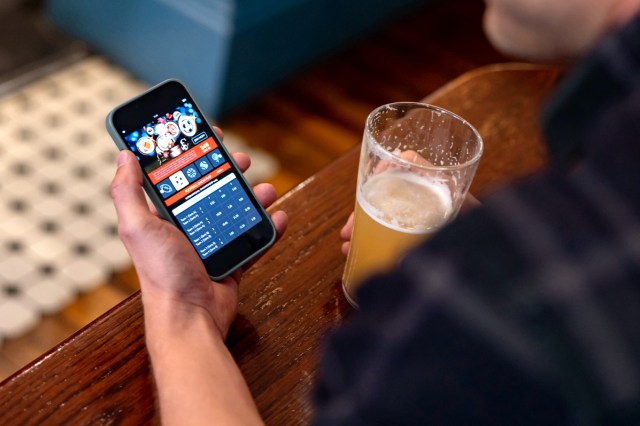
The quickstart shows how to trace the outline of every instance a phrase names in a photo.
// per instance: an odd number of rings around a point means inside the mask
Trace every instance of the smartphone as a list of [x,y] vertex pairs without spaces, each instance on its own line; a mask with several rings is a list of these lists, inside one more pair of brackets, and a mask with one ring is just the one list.
[[107,129],[119,149],[133,151],[143,172],[143,187],[161,217],[172,223],[185,234],[202,260],[210,277],[214,280],[220,280],[264,251],[275,241],[276,231],[270,217],[259,203],[239,169],[185,86],[177,80],[167,80],[117,107],[106,118]]

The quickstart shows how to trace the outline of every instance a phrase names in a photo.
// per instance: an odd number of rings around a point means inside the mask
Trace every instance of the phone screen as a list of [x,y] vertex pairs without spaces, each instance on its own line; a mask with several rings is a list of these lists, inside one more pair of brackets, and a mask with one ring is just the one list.
[[214,278],[221,278],[274,241],[275,232],[269,217],[256,200],[244,179],[214,131],[208,123],[190,95],[182,85],[175,81],[169,81],[149,91],[117,109],[110,115],[108,127],[112,133],[118,132],[121,147],[134,152],[145,175],[145,188],[156,206],[161,205],[164,214],[180,228],[188,238]]

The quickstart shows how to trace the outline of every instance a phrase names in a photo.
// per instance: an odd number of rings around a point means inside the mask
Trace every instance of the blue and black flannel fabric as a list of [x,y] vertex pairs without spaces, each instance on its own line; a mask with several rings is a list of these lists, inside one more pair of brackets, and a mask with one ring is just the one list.
[[360,311],[329,337],[315,391],[316,425],[640,425],[640,18],[620,30],[604,39],[568,76],[546,108],[544,129],[554,159],[546,172],[493,195],[478,209],[461,217],[409,255],[394,272],[372,278],[359,292]]

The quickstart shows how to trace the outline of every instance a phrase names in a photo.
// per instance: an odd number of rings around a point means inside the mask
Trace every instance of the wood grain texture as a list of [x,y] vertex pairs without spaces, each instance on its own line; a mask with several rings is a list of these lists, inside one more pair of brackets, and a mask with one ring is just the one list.
[[[240,287],[240,315],[229,334],[228,345],[247,380],[261,413],[267,424],[288,425],[307,424],[313,414],[309,398],[324,339],[329,331],[343,322],[352,312],[341,292],[341,276],[345,260],[339,251],[339,230],[353,207],[358,151],[353,149],[345,155],[282,197],[272,208],[286,210],[290,216],[290,225],[285,235],[245,276]],[[72,337],[0,385],[0,423],[5,425],[46,424],[152,424],[158,422],[148,358],[145,348],[140,296],[136,294]],[[559,74],[556,70],[536,67],[506,65],[485,69],[463,76],[425,100],[466,114],[479,129],[486,143],[489,159],[477,175],[477,191],[488,191],[497,184],[521,177],[523,172],[512,164],[523,156],[532,156],[530,173],[544,164],[542,144],[537,131],[530,134],[517,130],[525,128],[537,129],[536,119],[539,103],[552,88]],[[526,144],[531,148],[523,152],[503,149],[504,143],[516,147]],[[532,93],[540,95],[525,102],[512,100]],[[522,123],[533,118],[533,123]]]

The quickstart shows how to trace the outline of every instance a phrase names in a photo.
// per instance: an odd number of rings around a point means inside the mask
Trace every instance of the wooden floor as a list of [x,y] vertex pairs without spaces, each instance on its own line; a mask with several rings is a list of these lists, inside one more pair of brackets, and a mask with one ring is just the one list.
[[[448,81],[467,71],[489,63],[504,62],[504,58],[490,47],[482,32],[481,16],[484,6],[481,0],[447,0],[424,8],[309,68],[291,81],[272,90],[241,110],[235,112],[221,121],[221,127],[241,135],[245,140],[274,154],[280,162],[281,171],[271,180],[281,195],[360,142],[364,121],[368,113],[375,107],[388,102],[402,100],[419,100]],[[110,282],[85,295],[58,315],[46,317],[37,328],[23,337],[5,342],[0,349],[0,379],[8,376],[106,311],[137,290],[138,286],[134,269],[115,274]]]

